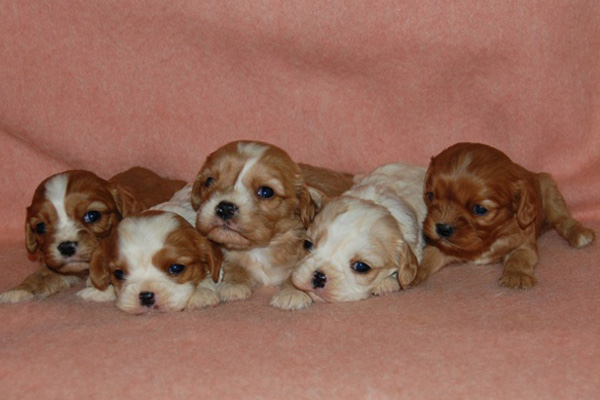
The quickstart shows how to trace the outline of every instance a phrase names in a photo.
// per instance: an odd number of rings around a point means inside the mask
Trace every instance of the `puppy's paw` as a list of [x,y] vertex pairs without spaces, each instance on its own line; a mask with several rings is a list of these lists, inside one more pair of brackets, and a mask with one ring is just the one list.
[[512,271],[508,272],[505,271],[500,278],[498,282],[499,282],[500,286],[506,287],[514,289],[528,289],[534,287],[537,283],[536,278],[531,275],[525,273]]
[[568,241],[571,246],[577,248],[581,248],[586,246],[590,244],[594,241],[596,235],[594,231],[588,228],[582,227],[578,227],[575,229],[573,229],[568,238]]
[[270,304],[271,306],[285,310],[297,310],[309,307],[311,305],[312,301],[311,297],[306,293],[295,288],[288,287],[281,290],[274,295],[271,300]]
[[218,286],[218,295],[223,302],[227,302],[247,299],[251,296],[252,292],[251,288],[249,286],[242,284],[234,284],[223,282]]
[[214,307],[220,303],[220,299],[218,294],[216,291],[206,288],[197,288],[193,295],[190,298],[186,307],[187,310],[196,309],[210,307]]
[[373,289],[372,294],[375,296],[380,296],[390,294],[396,292],[400,290],[400,286],[397,279],[393,277],[386,277],[381,283],[381,284]]
[[0,303],[16,303],[33,300],[35,297],[34,293],[27,290],[19,289],[13,289],[0,294]]
[[117,299],[117,297],[113,286],[111,284],[106,290],[102,291],[92,286],[84,288],[76,293],[76,295],[84,300],[89,301],[104,302],[109,301],[113,301]]

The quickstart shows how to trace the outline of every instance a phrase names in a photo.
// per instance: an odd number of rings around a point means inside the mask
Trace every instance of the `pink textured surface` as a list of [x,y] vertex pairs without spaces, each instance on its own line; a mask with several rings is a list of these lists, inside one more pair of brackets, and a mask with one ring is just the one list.
[[[36,266],[27,258],[21,238],[24,212],[39,181],[63,169],[85,168],[106,177],[133,165],[147,166],[169,176],[191,180],[209,152],[229,141],[241,138],[268,141],[287,149],[295,160],[362,173],[391,160],[425,165],[431,156],[456,141],[480,141],[499,147],[524,166],[553,173],[576,216],[600,230],[600,4],[594,1],[466,2],[444,5],[428,0],[351,2],[205,1],[32,1],[0,2],[0,221],[0,291],[15,285]],[[351,304],[319,304],[303,312],[285,313],[268,307],[269,289],[262,290],[248,302],[223,305],[211,310],[144,317],[130,317],[108,304],[86,304],[73,296],[74,290],[40,302],[0,306],[0,393],[2,398],[121,398],[441,398],[592,398],[600,396],[600,297],[597,293],[599,245],[576,252],[552,233],[542,237],[538,288],[522,293],[496,287],[499,266],[447,268],[422,287],[392,296]]]

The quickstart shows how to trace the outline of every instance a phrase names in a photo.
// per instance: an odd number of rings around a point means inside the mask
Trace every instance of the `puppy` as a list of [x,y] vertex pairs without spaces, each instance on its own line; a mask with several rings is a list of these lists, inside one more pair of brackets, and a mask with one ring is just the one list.
[[362,300],[374,295],[387,294],[408,286],[416,275],[418,263],[421,259],[424,242],[421,229],[426,212],[426,208],[422,198],[425,168],[400,164],[388,164],[363,177],[349,190],[339,197],[328,202],[319,213],[307,231],[307,239],[303,244],[308,253],[299,263],[293,272],[292,279],[294,285],[309,294],[310,298],[298,298],[306,301],[287,305],[289,309],[299,309],[309,306],[313,299],[331,302]]
[[579,248],[591,244],[595,237],[594,231],[584,227],[571,216],[563,198],[551,176],[546,173],[533,173],[514,163],[502,152],[487,145],[472,143],[458,143],[443,151],[432,159],[427,174],[425,189],[425,199],[429,212],[424,223],[424,232],[430,245],[425,248],[424,257],[414,284],[418,284],[447,264],[455,262],[472,262],[478,264],[486,264],[502,261],[504,268],[498,284],[511,288],[529,288],[535,285],[534,269],[538,260],[536,238],[545,230],[553,228],[574,247]]
[[107,181],[88,171],[80,170],[73,170],[54,175],[43,181],[35,191],[31,204],[27,209],[25,228],[26,245],[28,252],[37,256],[41,264],[39,269],[28,277],[18,286],[0,295],[0,302],[18,302],[31,299],[35,297],[42,298],[71,286],[87,276],[87,272],[92,253],[97,247],[99,241],[108,236],[121,218],[169,199],[175,191],[181,188],[186,182],[166,179],[149,170],[140,167],[136,167],[119,174]]
[[[254,285],[285,285],[271,300],[272,305],[277,306],[293,300],[296,296],[308,296],[294,288],[289,279],[293,267],[303,254],[303,241],[306,229],[321,205],[322,193],[316,189],[310,189],[304,179],[299,165],[292,161],[288,154],[277,146],[259,142],[240,141],[227,144],[208,156],[195,181],[192,193],[192,204],[197,213],[196,227],[201,233],[222,246],[224,257],[223,267],[224,273],[223,280],[218,289],[223,302],[250,298]],[[351,175],[321,169],[311,170],[306,175],[319,178],[320,189],[327,191],[327,195],[334,196],[351,186]],[[330,188],[323,176],[333,177],[336,184]]]
[[169,211],[147,210],[137,215],[124,218],[110,236],[102,242],[92,258],[90,265],[90,279],[95,288],[102,292],[112,292],[118,308],[128,313],[139,314],[154,311],[168,312],[217,305],[219,301],[215,285],[219,278],[222,255],[219,249],[196,230],[192,225],[179,215]]

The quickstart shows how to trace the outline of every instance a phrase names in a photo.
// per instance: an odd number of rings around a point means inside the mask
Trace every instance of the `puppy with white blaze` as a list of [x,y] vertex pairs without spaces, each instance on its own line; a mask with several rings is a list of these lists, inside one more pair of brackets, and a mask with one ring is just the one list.
[[374,295],[388,294],[407,287],[415,277],[418,264],[421,260],[424,243],[422,232],[422,224],[426,214],[426,207],[422,198],[425,168],[401,164],[388,164],[377,169],[371,173],[357,179],[357,183],[342,195],[327,202],[307,231],[307,238],[304,244],[307,253],[294,270],[292,280],[295,286],[309,294],[303,301],[288,305],[287,309],[299,309],[307,307],[314,301],[340,302],[366,299]]

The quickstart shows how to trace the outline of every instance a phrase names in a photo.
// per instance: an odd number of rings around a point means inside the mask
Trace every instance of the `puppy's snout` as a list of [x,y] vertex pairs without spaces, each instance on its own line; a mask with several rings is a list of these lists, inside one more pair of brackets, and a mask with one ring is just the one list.
[[64,241],[66,242],[61,242],[58,246],[58,250],[60,254],[66,257],[68,257],[72,256],[76,253],[77,249],[77,242],[69,241]]
[[139,295],[140,304],[143,306],[150,307],[154,305],[155,301],[155,296],[153,292],[141,292]]
[[455,229],[454,227],[447,224],[443,224],[439,223],[437,224],[436,225],[436,233],[441,237],[447,238],[449,237],[454,233]]
[[313,288],[317,289],[318,288],[324,288],[326,284],[327,280],[327,278],[325,274],[319,271],[315,271],[313,277],[312,282]]
[[238,207],[234,204],[229,202],[223,201],[216,206],[216,215],[225,221],[233,217],[237,213],[238,209]]

